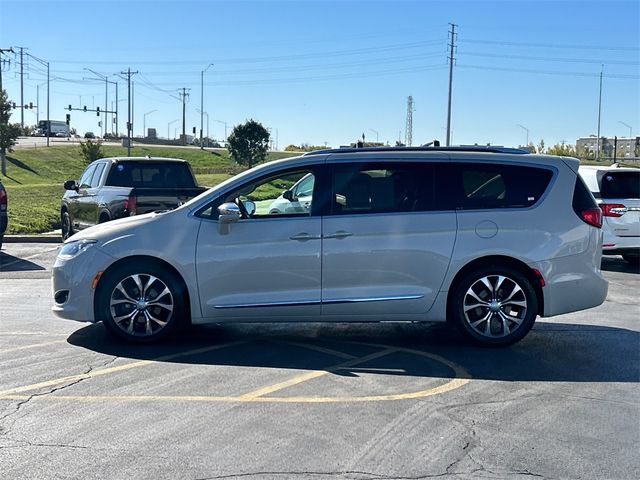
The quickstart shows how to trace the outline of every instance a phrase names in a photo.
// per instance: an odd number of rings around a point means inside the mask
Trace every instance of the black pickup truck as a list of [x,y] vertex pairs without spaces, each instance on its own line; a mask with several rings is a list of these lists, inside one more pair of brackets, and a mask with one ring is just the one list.
[[61,212],[62,238],[66,239],[77,231],[97,224],[120,218],[161,210],[173,209],[205,191],[205,187],[198,187],[189,164],[185,160],[154,157],[125,157],[123,158],[105,158],[94,161],[84,171],[79,181],[69,180],[64,183],[65,193],[62,199]]

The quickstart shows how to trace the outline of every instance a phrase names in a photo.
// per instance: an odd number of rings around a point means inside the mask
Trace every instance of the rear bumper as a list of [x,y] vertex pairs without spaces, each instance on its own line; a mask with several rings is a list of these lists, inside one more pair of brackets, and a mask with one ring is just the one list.
[[608,291],[608,282],[603,276],[600,268],[602,255],[600,242],[591,241],[588,249],[580,254],[557,258],[540,263],[541,271],[545,280],[546,284],[543,288],[544,304],[544,316],[548,317],[583,310],[601,305],[606,299]]

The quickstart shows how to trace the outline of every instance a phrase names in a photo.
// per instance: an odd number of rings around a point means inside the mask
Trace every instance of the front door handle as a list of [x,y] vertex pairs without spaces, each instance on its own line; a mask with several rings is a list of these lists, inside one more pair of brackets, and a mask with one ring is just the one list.
[[343,231],[338,231],[332,234],[326,235],[325,234],[323,238],[328,239],[340,239],[348,237],[353,235],[354,234],[349,232]]
[[303,241],[314,240],[320,240],[321,238],[320,236],[316,236],[306,233],[300,233],[290,237],[291,240]]

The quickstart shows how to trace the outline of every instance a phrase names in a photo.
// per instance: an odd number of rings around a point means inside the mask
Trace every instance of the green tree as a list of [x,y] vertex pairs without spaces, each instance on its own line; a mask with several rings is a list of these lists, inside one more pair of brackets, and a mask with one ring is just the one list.
[[250,168],[266,159],[268,149],[269,133],[260,123],[250,119],[246,123],[235,126],[231,134],[227,140],[227,147],[232,158],[240,165],[248,166]]
[[7,95],[5,89],[0,92],[0,153],[1,173],[6,176],[6,155],[7,151],[11,152],[21,131],[20,125],[16,124],[9,124],[9,119],[11,115],[12,106],[8,101]]
[[537,153],[540,154],[544,154],[545,152],[545,144],[543,139],[541,139],[538,145],[537,149]]
[[570,145],[566,144],[563,142],[552,147],[548,148],[546,153],[550,155],[565,156],[573,156],[573,157],[577,156],[575,149]]
[[102,158],[105,156],[101,150],[101,141],[99,140],[94,141],[88,138],[85,142],[81,142],[80,145],[81,153],[86,163],[88,164],[100,158]]

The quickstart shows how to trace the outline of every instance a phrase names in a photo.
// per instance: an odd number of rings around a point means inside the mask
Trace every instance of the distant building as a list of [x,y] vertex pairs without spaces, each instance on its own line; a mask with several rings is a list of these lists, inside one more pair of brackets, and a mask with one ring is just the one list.
[[[640,137],[637,136],[633,138],[617,137],[617,151],[615,156],[618,158],[626,158],[640,157]],[[597,137],[595,136],[577,138],[576,145],[576,150],[579,156],[595,157],[597,148]],[[615,137],[601,137],[600,142],[600,157],[614,158],[614,146],[616,142]]]

